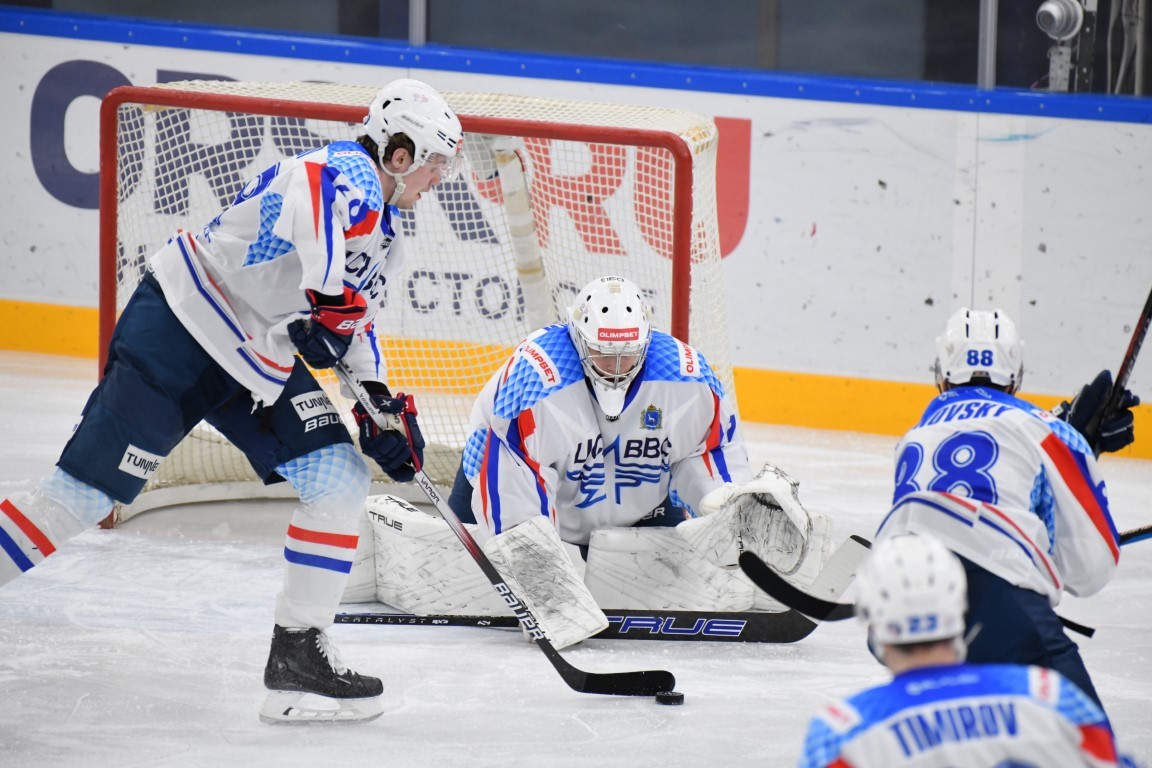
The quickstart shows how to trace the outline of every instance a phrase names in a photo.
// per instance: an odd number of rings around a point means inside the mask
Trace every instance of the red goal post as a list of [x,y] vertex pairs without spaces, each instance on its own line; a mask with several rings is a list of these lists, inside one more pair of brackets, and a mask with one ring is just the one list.
[[[534,327],[559,320],[578,287],[602,274],[622,274],[640,284],[654,307],[657,326],[698,347],[731,390],[725,294],[720,268],[715,172],[718,134],[711,118],[680,110],[497,94],[445,92],[465,130],[465,170],[460,180],[442,183],[401,220],[403,269],[388,279],[386,303],[376,322],[392,389],[416,393],[422,427],[433,445],[426,460],[431,477],[450,486],[458,462],[471,401],[501,361]],[[253,175],[281,158],[337,139],[354,139],[376,88],[315,83],[248,83],[229,81],[188,81],[152,87],[119,87],[108,93],[101,108],[100,309],[101,370],[114,323],[152,255],[178,227],[198,231],[225,207]],[[122,519],[148,508],[193,500],[281,495],[287,489],[261,486],[237,450],[202,426],[166,460],[140,501],[119,513]],[[319,378],[332,397],[339,397],[336,380],[325,372]]]

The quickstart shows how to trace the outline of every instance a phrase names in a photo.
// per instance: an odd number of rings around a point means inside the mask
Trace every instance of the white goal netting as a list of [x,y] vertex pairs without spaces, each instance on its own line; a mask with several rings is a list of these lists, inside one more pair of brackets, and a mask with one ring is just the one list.
[[[386,304],[375,322],[392,389],[415,394],[427,440],[426,470],[440,485],[452,485],[473,397],[516,344],[535,327],[559,319],[577,290],[596,276],[619,273],[640,285],[654,306],[656,325],[700,347],[730,390],[732,381],[717,227],[715,169],[718,134],[711,119],[686,111],[481,93],[445,93],[464,126],[466,170],[458,180],[441,184],[402,219],[403,270],[386,285]],[[227,206],[251,176],[282,158],[336,139],[354,139],[374,88],[312,83],[253,83],[194,81],[154,87],[116,89],[105,101],[102,123],[101,348],[105,348],[115,319],[138,282],[148,258],[180,227],[196,231]],[[165,462],[140,499],[118,513],[121,519],[156,506],[194,500],[275,496],[291,493],[284,485],[262,487],[242,455],[211,429],[201,426]],[[338,403],[338,385],[329,373],[318,378]]]

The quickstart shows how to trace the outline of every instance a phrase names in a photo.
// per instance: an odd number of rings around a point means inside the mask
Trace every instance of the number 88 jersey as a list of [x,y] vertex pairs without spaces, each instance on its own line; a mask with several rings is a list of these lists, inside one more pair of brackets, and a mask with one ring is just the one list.
[[993,388],[966,386],[946,391],[930,403],[919,423],[904,436],[897,448],[893,507],[877,531],[877,538],[906,533],[926,533],[936,536],[951,550],[1013,584],[1045,594],[1055,606],[1063,590],[1082,596],[1096,593],[1110,580],[1119,558],[1117,534],[1109,512],[1104,482],[1090,447],[1078,432],[1043,409]]

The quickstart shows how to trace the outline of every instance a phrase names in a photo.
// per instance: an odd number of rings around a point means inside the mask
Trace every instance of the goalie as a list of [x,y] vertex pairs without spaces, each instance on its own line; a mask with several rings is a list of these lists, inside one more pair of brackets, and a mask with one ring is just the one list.
[[[528,604],[556,647],[565,647],[608,626],[600,607],[699,610],[783,609],[758,593],[735,566],[740,550],[750,549],[782,571],[810,581],[827,557],[829,520],[810,516],[799,503],[795,482],[773,466],[754,479],[731,401],[708,363],[695,348],[651,327],[651,312],[638,287],[630,280],[610,275],[593,281],[580,292],[565,322],[532,332],[488,382],[474,405],[469,436],[449,502],[457,516],[476,527],[476,536],[516,594]],[[344,600],[377,599],[406,612],[421,614],[470,614],[502,611],[504,607],[443,522],[386,495],[369,500],[369,515],[375,534],[375,576],[354,573]]]

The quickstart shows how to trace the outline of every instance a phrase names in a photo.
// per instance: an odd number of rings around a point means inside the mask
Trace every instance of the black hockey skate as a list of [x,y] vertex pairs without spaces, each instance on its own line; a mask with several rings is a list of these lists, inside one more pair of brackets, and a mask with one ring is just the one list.
[[342,664],[324,631],[317,629],[287,629],[278,625],[274,629],[272,644],[264,676],[264,683],[269,692],[260,713],[261,721],[272,724],[283,723],[358,723],[372,720],[383,714],[379,697],[382,692],[382,684],[378,678],[360,675],[348,669]]

